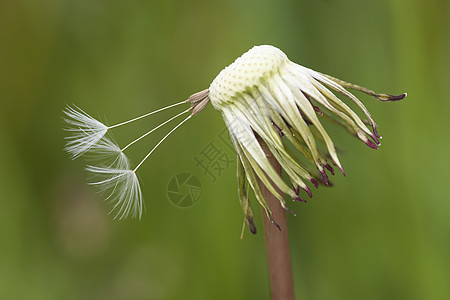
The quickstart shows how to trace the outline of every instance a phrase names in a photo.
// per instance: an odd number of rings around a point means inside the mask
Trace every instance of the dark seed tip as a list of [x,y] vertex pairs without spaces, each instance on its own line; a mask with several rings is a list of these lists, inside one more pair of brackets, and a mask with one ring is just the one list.
[[280,128],[273,122],[272,123],[272,124],[274,128],[277,132],[280,137],[280,138],[284,136],[284,134]]
[[307,203],[307,201],[299,197],[292,198],[294,199],[292,200],[297,201]]
[[325,172],[326,171],[322,170],[320,172],[322,179],[326,185],[329,185],[329,181],[328,177]]
[[277,227],[279,231],[281,231],[281,227],[271,218],[270,220],[272,224],[273,224]]
[[378,132],[377,129],[376,125],[373,126],[373,131],[375,135],[379,140],[381,137]]
[[312,198],[312,194],[311,190],[307,187],[306,186],[303,188],[306,193],[307,193],[310,198]]
[[377,150],[378,150],[378,146],[376,144],[369,140],[368,139],[365,143],[371,148]]
[[297,196],[299,195],[299,186],[297,185],[298,186],[293,186],[294,191]]
[[340,169],[344,177],[346,176],[346,174],[343,168],[344,167],[340,167]]
[[379,146],[380,145],[381,145],[380,141],[379,141],[377,136],[374,134],[370,136],[373,140],[375,144]]
[[253,218],[250,219],[249,217],[247,220],[247,223],[252,234],[256,234],[257,232],[256,227],[254,223]]
[[310,182],[315,186],[316,190],[319,186],[319,185],[316,179],[312,178],[311,177]]
[[404,94],[398,95],[383,94],[379,94],[375,97],[379,100],[382,101],[390,102],[395,101],[399,101],[404,99],[407,95],[407,93],[402,93]]
[[289,212],[295,216],[296,216],[295,212],[290,209],[289,208],[285,206],[286,207],[283,207],[285,210]]
[[335,175],[334,168],[333,170],[332,166],[327,163],[325,166],[331,173],[333,175]]
[[321,116],[323,116],[323,112],[321,111],[319,107],[315,106],[313,106],[314,110]]

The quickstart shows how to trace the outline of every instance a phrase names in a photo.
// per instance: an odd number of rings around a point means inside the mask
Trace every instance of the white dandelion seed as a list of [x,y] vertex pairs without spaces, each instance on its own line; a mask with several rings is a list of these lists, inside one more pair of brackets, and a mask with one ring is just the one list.
[[128,124],[154,114],[168,109],[186,103],[183,101],[178,103],[153,111],[133,119],[117,124],[111,126],[107,126],[101,122],[92,117],[81,109],[74,105],[74,107],[68,106],[63,110],[66,116],[63,120],[70,126],[64,129],[72,134],[70,136],[66,137],[67,141],[65,149],[71,156],[74,160],[87,152],[101,140],[109,130],[121,126]]
[[168,136],[189,119],[193,116],[194,112],[178,124],[163,137],[138,164],[136,167],[132,168],[129,160],[124,153],[129,147],[163,126],[168,123],[192,110],[192,107],[179,113],[153,128],[129,143],[125,147],[121,148],[106,135],[111,129],[128,124],[161,111],[186,103],[187,100],[151,112],[130,120],[112,126],[108,126],[93,118],[77,107],[68,107],[63,111],[66,115],[65,121],[70,127],[65,129],[73,134],[67,138],[68,142],[65,149],[71,156],[74,159],[86,154],[91,161],[99,165],[89,164],[85,169],[93,174],[96,180],[90,184],[98,187],[99,191],[109,194],[105,199],[114,203],[111,212],[115,212],[115,218],[123,219],[129,216],[141,218],[144,206],[141,189],[136,172],[140,167]]

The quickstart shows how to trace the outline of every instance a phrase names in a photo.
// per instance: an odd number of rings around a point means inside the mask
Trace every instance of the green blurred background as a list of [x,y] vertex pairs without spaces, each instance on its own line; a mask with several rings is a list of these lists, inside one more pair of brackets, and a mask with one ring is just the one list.
[[[253,236],[246,230],[244,239],[240,240],[243,215],[239,206],[234,162],[213,181],[193,160],[211,142],[235,160],[234,154],[218,138],[224,127],[220,114],[209,107],[182,127],[161,146],[139,171],[147,210],[142,220],[115,221],[107,213],[111,207],[87,184],[82,160],[72,161],[64,151],[64,136],[61,109],[72,103],[112,124],[178,101],[208,86],[221,69],[255,44],[272,44],[280,48],[295,62],[381,92],[396,93],[408,92],[408,98],[403,103],[381,103],[359,93],[377,122],[385,144],[376,152],[339,130],[332,135],[344,152],[340,157],[348,175],[333,178],[336,187],[315,190],[313,199],[306,204],[290,203],[297,216],[288,216],[297,299],[450,299],[450,199],[448,189],[450,106],[446,90],[450,83],[450,0],[361,1],[354,0],[290,1],[217,1],[195,0],[191,1],[21,0],[9,1],[1,0],[0,9],[0,299],[269,299],[269,288],[260,210],[256,209],[259,234]],[[168,201],[166,190],[169,179],[181,172],[193,173],[201,182],[203,190],[200,202],[188,209],[179,209]],[[120,145],[173,115],[175,109],[118,131],[116,137]],[[133,161],[138,160],[163,135],[163,130],[136,146],[132,154]]]

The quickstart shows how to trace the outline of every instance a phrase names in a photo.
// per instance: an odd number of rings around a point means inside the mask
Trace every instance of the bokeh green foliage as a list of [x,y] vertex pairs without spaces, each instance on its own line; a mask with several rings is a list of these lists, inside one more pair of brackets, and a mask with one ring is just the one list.
[[[450,2],[445,0],[319,1],[179,1],[23,0],[11,1],[1,0],[0,8],[0,299],[268,299],[269,291],[260,211],[256,208],[259,233],[253,237],[247,230],[243,240],[239,239],[243,218],[238,200],[234,164],[214,182],[197,167],[193,158],[225,128],[220,115],[209,107],[185,125],[157,150],[140,171],[147,211],[142,220],[113,221],[107,213],[110,206],[87,185],[82,161],[71,161],[63,151],[64,137],[61,111],[66,103],[74,103],[96,117],[115,123],[186,98],[191,94],[207,87],[220,70],[253,45],[272,44],[280,48],[295,62],[381,92],[396,93],[409,92],[404,103],[379,103],[364,95],[359,95],[372,113],[384,138],[382,148],[375,152],[338,129],[333,134],[334,142],[344,150],[340,157],[348,177],[334,177],[335,188],[320,188],[308,204],[290,203],[297,216],[288,216],[296,291],[299,299],[450,299],[450,200],[448,189],[450,106],[446,90],[450,82]],[[178,172],[192,172],[202,181],[203,193],[199,203],[190,209],[177,209],[166,198],[166,184]],[[122,144],[166,119],[171,112],[167,112],[116,133],[117,140]],[[135,162],[161,137],[159,133],[137,146],[132,157]]]

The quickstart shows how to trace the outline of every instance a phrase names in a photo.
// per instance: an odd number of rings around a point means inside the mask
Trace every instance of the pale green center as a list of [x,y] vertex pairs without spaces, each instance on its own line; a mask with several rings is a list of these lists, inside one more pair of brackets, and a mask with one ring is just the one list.
[[218,109],[220,109],[220,104],[230,101],[238,94],[251,89],[260,84],[263,79],[268,79],[276,72],[278,72],[281,66],[288,61],[287,57],[282,51],[275,47],[267,45],[263,45],[254,47],[237,59],[230,65],[221,71],[211,84],[209,90],[209,96],[212,104]]

